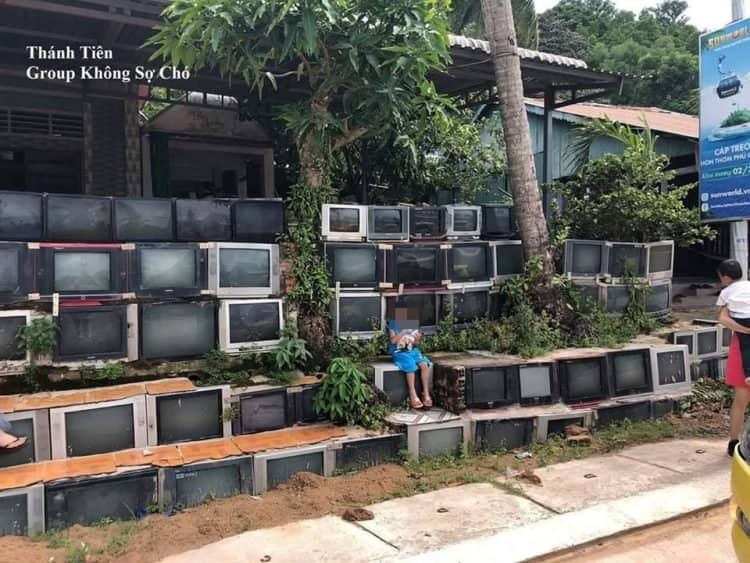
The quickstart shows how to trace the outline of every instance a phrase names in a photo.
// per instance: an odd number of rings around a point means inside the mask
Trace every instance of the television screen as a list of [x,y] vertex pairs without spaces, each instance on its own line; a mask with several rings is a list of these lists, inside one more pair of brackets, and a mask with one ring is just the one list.
[[489,280],[490,276],[488,265],[488,259],[489,247],[485,244],[480,244],[476,245],[455,245],[450,249],[451,265],[451,270],[448,275],[453,282],[469,282],[474,281]]
[[654,285],[648,288],[646,294],[646,313],[657,313],[667,311],[669,310],[671,305],[670,298],[670,294],[671,284],[662,284],[658,285]]
[[46,220],[47,224],[47,239],[53,241],[90,242],[107,242],[112,240],[112,199],[103,197],[48,195],[46,200],[47,204]]
[[332,276],[332,284],[339,282],[343,285],[356,287],[362,285],[376,285],[378,281],[377,254],[379,249],[374,245],[327,245],[327,251],[329,266]]
[[58,344],[55,353],[56,359],[65,360],[122,357],[127,356],[127,330],[126,307],[89,308],[83,309],[75,308],[61,311],[59,318]]
[[687,334],[673,334],[672,339],[673,343],[679,345],[684,345],[688,347],[688,353],[693,356],[694,352],[693,348],[694,346],[694,333],[689,333]]
[[110,520],[131,520],[137,515],[148,513],[149,508],[157,503],[157,471],[148,469],[128,472],[114,476],[83,479],[46,484],[45,496],[46,530],[61,529],[77,524],[86,525],[100,522],[106,518]]
[[320,475],[324,475],[324,456],[323,452],[315,452],[311,453],[290,456],[281,458],[269,459],[266,464],[267,488],[271,489],[287,481],[295,474],[301,472],[305,472],[314,473]]
[[7,317],[0,317],[0,361],[19,361],[24,359],[26,355],[20,348],[18,337],[20,329],[26,326],[26,316],[9,316]]
[[341,297],[338,302],[339,333],[345,333],[368,332],[381,330],[382,321],[381,300],[380,296],[375,296],[371,297]]
[[478,213],[476,209],[471,209],[453,208],[453,232],[473,232],[477,230],[479,218]]
[[657,353],[658,381],[659,385],[670,385],[678,383],[683,383],[687,381],[688,375],[685,371],[685,361],[684,354],[679,351],[666,351]]
[[[695,379],[709,379],[718,380],[720,377],[719,358],[711,358],[709,359],[704,359],[697,364],[697,371],[695,374]],[[696,364],[692,367],[695,368]]]
[[248,287],[271,287],[271,260],[270,251],[262,249],[219,248],[219,286],[225,288]]
[[[393,406],[403,405],[408,397],[408,389],[405,374],[399,370],[383,372],[383,383],[382,390],[387,397],[389,404]],[[420,397],[422,393],[422,385],[420,377],[415,377],[415,388]]]
[[570,425],[575,425],[583,427],[586,426],[584,418],[580,417],[573,417],[569,418],[549,420],[547,424],[547,437],[566,434],[565,428]]
[[[724,327],[720,327],[721,332],[722,346],[723,348],[727,348],[730,346],[733,334],[732,330],[728,328]],[[2,349],[2,345],[0,343],[0,350]],[[0,357],[2,357],[1,354],[0,352]]]
[[673,249],[672,245],[659,245],[650,247],[649,275],[659,272],[667,272],[672,270],[673,260]]
[[62,250],[56,250],[53,257],[54,265],[54,292],[66,293],[105,292],[113,289],[111,274],[112,270],[111,263],[112,254],[108,252],[81,252]]
[[534,429],[534,418],[523,418],[508,420],[492,420],[476,421],[476,446],[479,451],[490,452],[499,450],[503,452],[527,446],[531,443]]
[[35,455],[34,442],[35,438],[33,417],[11,421],[11,432],[14,436],[27,438],[26,443],[20,448],[8,452],[4,452],[0,457],[0,468],[36,462]]
[[201,356],[215,348],[215,305],[210,302],[199,302],[197,303],[177,303],[145,304],[140,306],[141,314],[141,325],[140,336],[143,359],[171,358]]
[[43,201],[42,194],[4,191],[0,193],[0,240],[6,240],[39,241],[43,239],[43,220],[42,207]]
[[114,203],[114,227],[116,240],[126,242],[170,241],[174,239],[174,221],[172,200],[168,199],[146,198],[115,198]]
[[240,397],[240,418],[242,434],[247,434],[280,429],[287,427],[287,393],[285,389],[274,391],[253,393]]
[[619,352],[614,354],[612,358],[612,375],[616,394],[627,393],[636,390],[646,391],[650,387],[649,378],[649,364],[648,352],[638,351],[631,352]]
[[477,291],[475,292],[457,293],[453,295],[453,309],[454,323],[459,324],[470,323],[479,319],[487,318],[489,293],[485,291]]
[[524,273],[525,263],[522,245],[497,245],[495,249],[497,265],[497,276],[503,276],[520,275]]
[[718,352],[717,341],[717,333],[714,329],[709,331],[705,331],[697,332],[697,355],[701,356],[706,355],[713,354]]
[[23,492],[18,494],[0,496],[0,535],[27,535],[29,526],[28,517],[28,496]]
[[440,238],[444,233],[444,210],[437,207],[415,207],[410,210],[410,233],[417,238]]
[[199,270],[195,248],[155,248],[143,247],[138,249],[140,261],[140,278],[139,289],[143,291],[156,290],[166,290],[176,288],[192,288],[198,286]]
[[203,199],[202,200],[178,199],[175,204],[177,240],[182,241],[206,242],[213,241],[231,241],[231,200]]
[[386,300],[386,319],[391,319],[395,318],[395,306],[398,298],[401,300],[406,308],[414,312],[419,320],[420,327],[432,327],[437,326],[437,317],[436,296],[433,294],[403,294],[397,298],[389,296]]
[[331,232],[352,233],[358,233],[360,229],[360,209],[336,207],[334,206],[330,208],[330,216],[329,229]]
[[585,360],[580,360],[565,362],[567,369],[567,389],[568,399],[574,401],[580,401],[590,399],[599,399],[602,395],[602,367],[600,359],[587,359]]
[[22,275],[20,269],[20,260],[21,248],[5,247],[7,248],[0,247],[0,293],[7,294],[15,294],[19,292],[22,285],[21,281]]
[[611,313],[623,312],[627,307],[630,301],[630,294],[628,286],[622,285],[614,285],[612,286],[606,286],[605,290],[606,294],[606,310]]
[[609,274],[614,277],[622,277],[629,275],[640,277],[644,275],[645,268],[644,259],[644,249],[636,246],[621,244],[615,244],[610,247],[609,254]]
[[259,200],[239,200],[233,205],[234,219],[234,240],[239,241],[266,243],[275,242],[285,231],[284,202],[280,200]]
[[500,368],[480,368],[471,370],[471,383],[467,382],[467,395],[470,388],[470,394],[467,398],[467,405],[483,405],[497,403],[505,403],[511,390],[506,388],[508,374],[506,369]]
[[398,209],[373,206],[369,208],[369,213],[373,213],[373,218],[372,222],[375,234],[391,234],[396,235],[400,234],[404,231],[403,222],[407,212],[407,208]]
[[596,275],[602,273],[602,265],[601,260],[602,250],[602,246],[598,244],[590,244],[583,242],[570,242],[572,256],[568,265],[567,272],[582,275]]
[[134,413],[132,405],[118,405],[70,412],[65,414],[65,425],[66,451],[68,457],[91,455],[96,454],[128,449],[135,447]]
[[520,366],[519,370],[520,390],[520,396],[522,400],[527,399],[545,399],[552,396],[550,366]]
[[651,420],[651,403],[648,401],[641,402],[604,408],[597,410],[597,426],[602,427],[627,420],[634,422],[647,420]]
[[587,299],[595,303],[599,303],[599,286],[593,285],[574,284],[575,289],[576,289],[582,298]]
[[242,476],[239,464],[224,464],[211,467],[192,468],[188,467],[180,468],[175,470],[175,503],[181,507],[190,507],[199,505],[208,500],[216,498],[225,498],[237,495],[242,491]]
[[419,432],[419,457],[434,457],[450,455],[458,455],[461,449],[463,442],[463,427],[449,427],[429,430],[424,430]]
[[498,236],[514,234],[515,226],[512,217],[512,206],[485,206],[483,209],[483,225],[485,233]]
[[395,248],[396,256],[396,283],[401,284],[435,284],[440,282],[438,274],[438,270],[439,248],[435,247],[426,248],[410,247]]
[[314,406],[314,398],[320,387],[320,384],[314,384],[304,387],[301,393],[301,412],[297,413],[297,417],[300,422],[314,422],[325,418],[326,417],[317,413]]
[[223,398],[221,389],[205,390],[171,395],[155,396],[158,445],[223,437]]
[[246,343],[271,341],[280,339],[281,321],[279,314],[279,307],[277,302],[249,302],[233,303],[229,307],[229,343]]
[[341,449],[336,456],[336,463],[337,469],[345,471],[359,469],[388,463],[398,459],[399,453],[403,448],[403,435],[389,435],[362,439],[344,442]]

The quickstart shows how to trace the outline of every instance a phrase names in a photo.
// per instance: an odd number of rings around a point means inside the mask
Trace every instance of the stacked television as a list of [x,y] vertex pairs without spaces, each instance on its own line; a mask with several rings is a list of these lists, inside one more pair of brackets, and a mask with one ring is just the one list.
[[686,346],[689,351],[693,380],[710,379],[723,381],[725,377],[728,354],[733,335],[731,330],[718,324],[716,320],[695,319],[692,325],[673,332],[670,337],[672,343]]

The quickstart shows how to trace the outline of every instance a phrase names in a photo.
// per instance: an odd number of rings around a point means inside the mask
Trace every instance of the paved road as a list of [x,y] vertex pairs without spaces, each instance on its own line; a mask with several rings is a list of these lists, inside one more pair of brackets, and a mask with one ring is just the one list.
[[731,544],[730,532],[731,520],[729,506],[721,507],[610,540],[604,544],[575,551],[566,555],[542,559],[546,563],[673,563],[677,561],[685,563],[729,563],[737,561]]

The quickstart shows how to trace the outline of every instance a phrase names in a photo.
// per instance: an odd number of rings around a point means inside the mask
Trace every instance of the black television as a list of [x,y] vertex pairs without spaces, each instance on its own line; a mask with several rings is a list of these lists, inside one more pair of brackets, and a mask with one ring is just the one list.
[[8,362],[21,361],[26,358],[26,353],[20,348],[19,336],[20,330],[28,324],[28,314],[24,311],[19,311],[18,314],[5,314],[0,311],[0,362]]
[[322,451],[312,451],[312,452],[270,459],[266,461],[266,489],[270,490],[287,481],[295,474],[301,472],[313,473],[320,475],[325,475],[325,453]]
[[607,378],[607,365],[606,356],[562,360],[558,362],[558,372],[562,402],[571,404],[602,401],[608,397],[609,393]]
[[399,296],[386,296],[385,300],[386,304],[386,312],[385,316],[386,320],[395,319],[395,309],[397,302],[401,302],[404,306],[415,314],[419,320],[420,331],[424,334],[430,334],[436,332],[438,321],[438,296],[434,293],[405,293]]
[[650,401],[640,401],[636,402],[605,407],[597,409],[596,414],[596,427],[605,427],[616,423],[620,423],[626,421],[635,422],[646,421],[652,419],[652,409]]
[[70,195],[54,194],[47,194],[46,199],[46,211],[45,216],[47,240],[58,242],[109,242],[113,241],[112,216],[112,197]]
[[518,230],[513,205],[491,204],[486,204],[482,206],[483,219],[482,224],[482,237],[488,240],[510,238],[517,234]]
[[625,349],[608,353],[608,366],[609,388],[613,397],[617,397],[648,393],[653,392],[653,385],[651,365],[651,350],[647,348],[640,348],[636,349]]
[[506,451],[526,447],[533,441],[534,433],[534,418],[518,418],[503,420],[480,420],[476,422],[476,435],[475,439],[476,449],[481,452],[489,452]]
[[241,242],[274,243],[278,241],[285,232],[285,207],[282,199],[243,199],[235,201],[232,207],[232,224],[233,240]]
[[123,305],[116,306],[70,307],[61,309],[58,320],[57,344],[54,354],[55,361],[61,362],[81,360],[92,360],[122,358],[128,358],[128,323],[127,306]]
[[615,278],[621,278],[629,275],[640,278],[646,277],[647,253],[645,245],[638,243],[615,243],[608,243],[608,271],[609,275]]
[[319,383],[302,385],[301,391],[295,394],[295,416],[296,422],[305,423],[310,423],[322,420],[325,420],[325,416],[318,414],[314,406],[314,398],[320,387]]
[[465,383],[466,405],[470,408],[492,408],[517,403],[519,398],[518,366],[490,366],[466,368],[466,379]]
[[132,254],[131,267],[132,289],[138,297],[183,297],[198,296],[208,285],[206,251],[197,244],[187,243],[139,243]]
[[239,407],[239,415],[237,433],[242,434],[248,434],[281,429],[291,425],[290,414],[290,399],[286,388],[273,389],[243,393],[238,397]]
[[661,316],[669,314],[671,307],[672,287],[671,282],[666,282],[652,285],[646,289],[645,309],[648,314],[656,316]]
[[495,266],[494,276],[500,280],[521,275],[525,272],[525,260],[521,241],[503,241],[503,242],[494,242]]
[[368,220],[367,239],[371,241],[409,240],[409,208],[405,206],[369,206],[368,211]]
[[469,326],[478,320],[487,318],[489,310],[489,291],[485,290],[473,291],[459,292],[441,295],[441,316],[445,318],[452,314],[454,325],[457,329]]
[[522,405],[536,405],[553,403],[559,399],[559,387],[554,364],[550,363],[528,363],[519,366],[519,403]]
[[341,471],[359,470],[373,466],[388,463],[399,459],[399,454],[405,447],[405,436],[401,434],[392,434],[372,437],[358,438],[345,441],[336,453],[336,468]]
[[113,213],[114,236],[115,240],[123,242],[165,242],[174,240],[175,232],[173,200],[162,198],[114,198]]
[[441,207],[412,207],[410,210],[410,235],[412,239],[436,240],[445,238],[446,232],[445,209]]
[[326,243],[325,248],[326,263],[328,271],[330,287],[335,287],[338,282],[340,288],[351,289],[376,289],[384,279],[383,266],[383,253],[376,244],[336,243]]
[[[229,388],[220,386],[187,392],[165,394],[147,397],[148,407],[149,443],[159,445],[222,438],[232,423],[224,420],[224,407],[228,400]],[[155,427],[156,435],[152,435]]]
[[211,242],[230,241],[232,237],[232,200],[214,199],[176,199],[175,206],[176,237],[178,241],[189,242]]
[[602,286],[606,305],[606,311],[610,313],[623,313],[630,303],[630,288],[626,285],[607,285]]
[[383,323],[382,298],[379,293],[353,294],[342,294],[331,303],[331,311],[335,334],[340,336],[361,337],[368,338],[383,330]]
[[100,522],[105,519],[112,520],[128,520],[145,516],[158,502],[157,470],[153,469],[138,469],[106,476],[75,478],[46,483],[45,492],[46,530],[61,530],[76,524],[88,525]]
[[139,333],[140,337],[140,358],[145,360],[156,359],[169,359],[201,356],[216,348],[216,305],[212,302],[177,302],[175,303],[157,303],[140,305]]
[[43,208],[43,195],[38,193],[6,191],[0,191],[0,240],[7,241],[41,241],[44,237]]
[[209,461],[189,464],[181,467],[164,469],[160,478],[161,510],[182,509],[199,505],[208,500],[219,498],[225,498],[241,494],[251,494],[253,489],[252,468],[252,459],[249,455],[237,458],[218,461]]
[[388,261],[387,270],[389,281],[396,286],[402,285],[413,286],[440,286],[443,280],[442,253],[439,245],[396,245],[392,250],[388,251]]
[[28,300],[29,294],[35,292],[35,286],[33,274],[34,251],[30,251],[26,244],[18,242],[10,242],[4,243],[0,242],[0,302],[5,304],[24,301]]
[[478,282],[488,282],[493,276],[493,259],[490,247],[487,243],[479,242],[475,243],[452,244],[447,251],[447,277],[452,284],[460,284]]
[[127,254],[119,244],[66,244],[40,243],[40,258],[37,271],[39,292],[43,295],[58,293],[63,296],[116,296],[127,292],[129,287]]

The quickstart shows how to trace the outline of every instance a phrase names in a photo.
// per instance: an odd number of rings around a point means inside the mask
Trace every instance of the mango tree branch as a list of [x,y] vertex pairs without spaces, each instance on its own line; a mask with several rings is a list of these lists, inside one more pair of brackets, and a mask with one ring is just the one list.
[[347,130],[340,136],[333,141],[332,148],[332,152],[342,147],[352,143],[361,137],[368,133],[368,129],[364,127],[360,127],[351,130]]

